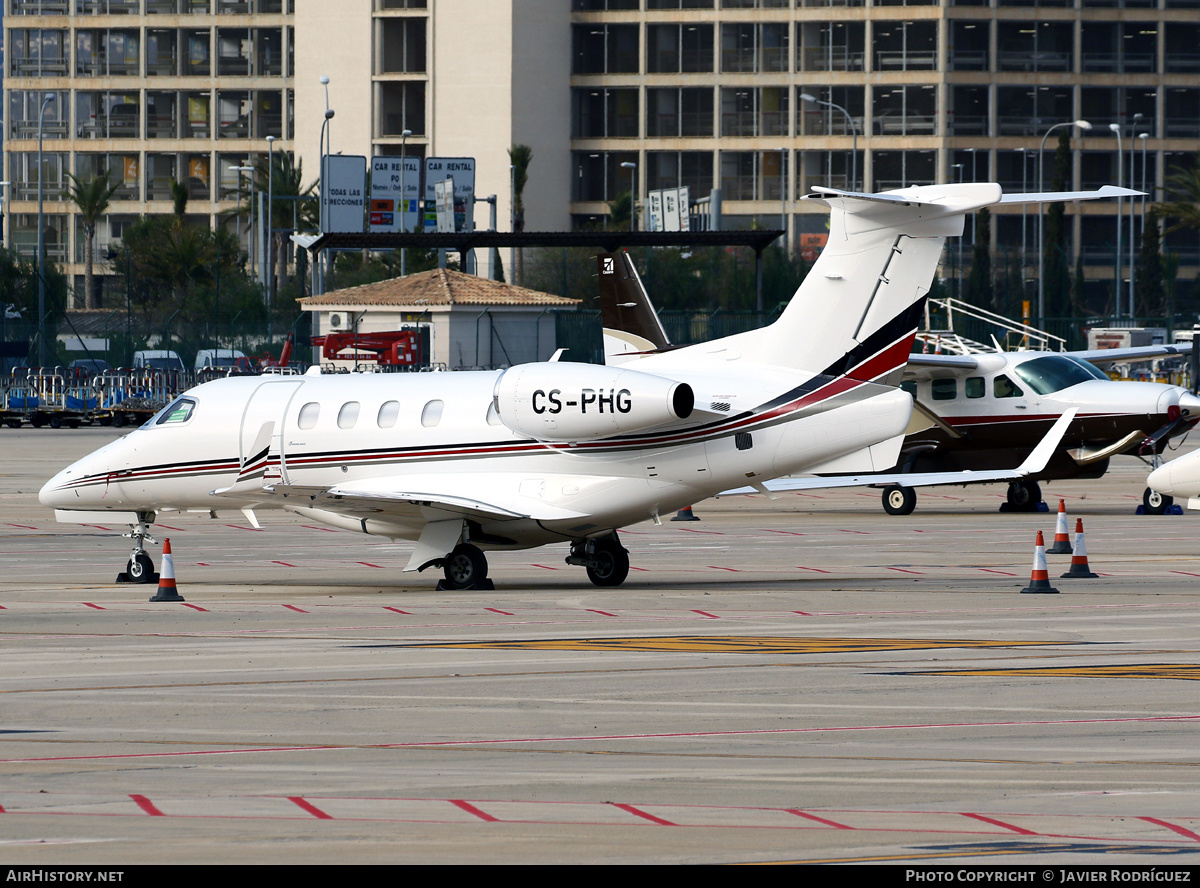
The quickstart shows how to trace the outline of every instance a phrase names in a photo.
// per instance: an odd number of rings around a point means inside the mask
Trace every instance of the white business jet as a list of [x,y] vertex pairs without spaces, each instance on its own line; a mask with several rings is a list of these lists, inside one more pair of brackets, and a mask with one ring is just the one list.
[[134,581],[153,576],[153,564],[143,547],[155,518],[164,512],[239,509],[255,524],[257,510],[280,509],[334,527],[417,542],[405,571],[441,566],[448,588],[487,588],[485,549],[523,549],[562,541],[571,544],[567,563],[583,566],[596,586],[617,586],[626,579],[630,561],[616,531],[740,485],[765,493],[763,482],[854,454],[854,470],[875,471],[894,465],[913,407],[909,394],[897,388],[946,236],[961,235],[965,214],[1002,202],[1085,199],[1135,193],[1123,190],[1004,197],[996,184],[919,186],[875,196],[822,189],[807,198],[830,207],[830,242],[779,319],[768,327],[673,351],[638,357],[619,366],[550,362],[523,364],[505,370],[432,374],[226,378],[187,391],[136,431],[69,466],[45,484],[39,497],[65,523],[130,523],[133,548],[126,573]]

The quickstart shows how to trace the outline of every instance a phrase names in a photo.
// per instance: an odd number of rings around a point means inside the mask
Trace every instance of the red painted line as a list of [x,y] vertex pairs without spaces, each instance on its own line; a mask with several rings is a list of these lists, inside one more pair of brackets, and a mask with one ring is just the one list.
[[333,533],[340,532],[334,529],[329,528],[310,525],[300,525],[306,529],[310,529]]
[[411,615],[410,612],[405,611],[398,608],[389,606],[385,606],[384,609],[390,611],[400,614],[405,615]]
[[224,526],[243,531],[259,532],[263,532],[263,528],[255,528],[247,526],[228,524]]
[[107,609],[94,603],[87,602],[83,602],[84,605],[95,609],[102,610]]
[[809,616],[813,616],[813,614],[808,612],[796,611],[791,612],[798,615]]
[[1200,835],[1183,827],[1168,822],[1157,818],[1149,817],[1139,817],[1138,819],[1157,825],[1164,827],[1182,836],[1196,841],[1200,841]]
[[383,569],[381,565],[363,561],[359,561],[354,563],[356,563],[373,568]]
[[307,613],[309,612],[297,606],[291,605],[282,605],[286,608],[300,613]]
[[839,532],[854,534],[869,535],[869,532],[861,531],[857,530],[843,529],[839,529]]
[[183,532],[186,529],[158,523],[153,526],[179,532]]
[[1200,576],[1200,573],[1189,572],[1185,571],[1179,571],[1175,570],[1170,572],[1183,575],[1190,576]]
[[550,566],[542,564],[535,564],[530,565],[538,568],[550,570],[558,570],[558,567]]
[[783,809],[799,817],[839,829],[851,830],[856,828],[795,809]]
[[1014,577],[1019,575],[1013,573],[996,569],[980,568],[979,570],[986,572],[998,574],[1006,576],[1010,576]]
[[107,532],[112,532],[110,528],[104,526],[93,524],[84,524],[83,526],[101,530]]
[[612,617],[616,617],[617,615],[599,610],[591,609],[585,609],[588,611],[600,615]]
[[960,812],[962,816],[970,818],[986,823],[1003,828],[1021,835],[1040,835],[1037,832],[1022,828],[1006,822],[979,814],[967,812]]
[[613,803],[613,806],[628,813],[656,824],[666,826],[676,826],[677,824],[659,817],[655,816],[630,805],[622,803]]
[[693,612],[705,617],[713,619],[720,619],[718,616],[699,610],[694,609]]
[[723,570],[731,572],[741,572],[740,570],[728,567],[711,565],[706,565],[711,569]]
[[720,532],[701,530],[697,529],[685,528],[677,528],[677,530],[688,532],[703,534],[714,535],[725,535],[724,533]]
[[7,526],[11,526],[23,529],[38,529],[34,526],[25,525],[19,524],[11,523],[7,523]]
[[130,797],[145,813],[151,816],[166,816],[163,812],[158,809],[146,796],[138,794],[131,794]]
[[334,819],[332,816],[316,807],[301,797],[289,796],[288,799],[303,810],[312,815],[317,819],[330,820]]
[[803,566],[797,566],[797,569],[808,571],[822,573],[827,575],[830,571],[826,570],[814,568]]
[[895,567],[887,567],[886,569],[909,574],[919,575],[923,575],[923,573],[919,571],[912,570]]
[[197,561],[196,566],[212,566],[208,563],[202,562],[198,562]]
[[646,568],[633,566],[631,565],[629,570],[633,570],[645,572],[651,570]]
[[499,819],[488,814],[464,800],[450,799],[449,802],[462,810],[487,822],[499,822]]
[[184,606],[198,611],[204,612],[208,612],[207,609],[194,604],[186,603],[185,601]]
[[269,563],[274,563],[282,566],[291,567],[296,567],[296,565],[283,561],[277,560],[273,560]]
[[508,616],[514,616],[515,614],[488,607],[484,609],[497,614]]
[[766,529],[766,532],[788,535],[797,536],[805,536],[809,534],[780,530]]

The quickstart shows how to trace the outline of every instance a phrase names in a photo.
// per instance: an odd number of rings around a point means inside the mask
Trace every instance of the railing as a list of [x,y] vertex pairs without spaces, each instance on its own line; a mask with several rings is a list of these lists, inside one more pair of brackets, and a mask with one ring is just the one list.
[[[960,354],[979,350],[979,344],[964,339],[955,329],[955,315],[980,322],[994,329],[992,334],[996,339],[1019,340],[1020,347],[1034,350],[1065,351],[1066,339],[954,298],[928,300],[925,309],[925,329],[921,338],[927,342],[932,337],[943,336],[942,347],[961,348]],[[943,329],[934,329],[932,323],[936,309],[944,313],[946,324]],[[994,351],[994,346],[983,346],[983,350]]]

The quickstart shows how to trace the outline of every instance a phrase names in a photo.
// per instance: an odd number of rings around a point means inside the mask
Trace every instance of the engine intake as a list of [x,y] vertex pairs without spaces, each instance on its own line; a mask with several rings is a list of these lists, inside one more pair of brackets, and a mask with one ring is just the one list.
[[497,381],[494,392],[494,404],[503,424],[513,431],[539,440],[560,441],[594,440],[638,431],[688,418],[693,411],[695,399],[692,388],[688,384],[636,371],[601,365],[554,362],[518,365],[503,372]]

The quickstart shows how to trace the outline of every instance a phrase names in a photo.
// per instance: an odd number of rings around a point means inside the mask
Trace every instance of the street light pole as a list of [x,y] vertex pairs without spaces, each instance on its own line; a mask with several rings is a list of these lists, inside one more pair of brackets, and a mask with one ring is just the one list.
[[630,221],[630,231],[635,231],[636,209],[636,199],[635,195],[636,181],[636,171],[637,163],[627,161],[620,164],[621,168],[630,170],[631,183],[630,188],[630,212],[631,216]]
[[[1121,258],[1121,247],[1123,212],[1123,196],[1119,196],[1116,217],[1115,287],[1114,285],[1114,294],[1118,317],[1122,314],[1120,310]],[[1108,128],[1116,135],[1118,142],[1118,187],[1123,187],[1123,149],[1120,123],[1111,123]],[[1133,306],[1129,305],[1130,319],[1133,315]]]
[[38,240],[37,238],[39,337],[39,367],[44,367],[46,359],[45,334],[45,265],[44,220],[44,177],[43,146],[44,114],[48,105],[56,99],[56,94],[50,93],[43,100],[39,113],[38,138]]
[[267,305],[267,312],[268,342],[271,338],[274,281],[273,242],[273,148],[275,138],[272,134],[266,137],[269,146],[268,165],[268,196],[266,216],[267,247],[266,264],[267,275],[266,279],[267,285],[266,299]]
[[852,170],[850,186],[851,191],[857,191],[857,145],[858,131],[853,118],[847,110],[842,106],[832,102],[818,99],[810,94],[805,93],[800,96],[801,100],[813,104],[834,108],[842,112],[849,124],[852,132]]
[[[1038,207],[1038,323],[1043,324],[1045,315],[1044,290],[1044,254],[1045,250],[1044,235],[1044,216],[1041,203]],[[1037,158],[1038,164],[1038,194],[1042,193],[1044,189],[1043,182],[1043,165],[1045,145],[1050,134],[1056,129],[1067,126],[1073,126],[1085,132],[1089,131],[1093,128],[1089,121],[1080,119],[1074,121],[1064,122],[1052,125],[1046,132],[1041,141]]]

